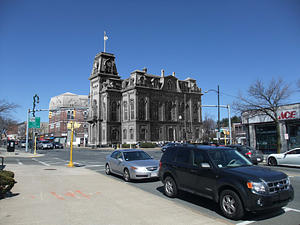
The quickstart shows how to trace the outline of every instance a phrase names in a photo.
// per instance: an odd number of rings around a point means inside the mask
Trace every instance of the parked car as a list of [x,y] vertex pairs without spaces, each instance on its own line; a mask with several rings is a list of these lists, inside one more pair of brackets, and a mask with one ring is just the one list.
[[111,173],[123,176],[124,180],[128,182],[132,179],[137,179],[158,178],[158,170],[159,162],[151,157],[145,152],[141,150],[137,149],[128,149],[126,150],[116,150],[106,157],[105,171],[107,175],[111,174]]
[[293,166],[300,167],[300,148],[295,148],[284,153],[276,154],[271,154],[267,156],[266,161],[269,166],[284,165],[289,166]]
[[171,147],[178,146],[182,145],[180,143],[176,143],[170,142],[165,145],[161,147],[161,151],[164,152],[165,152],[166,148]]
[[37,148],[40,149],[53,149],[53,146],[51,142],[46,140],[42,141],[39,141],[37,145]]
[[20,140],[18,143],[18,147],[26,147],[26,141],[24,140]]
[[242,154],[248,158],[253,164],[258,165],[258,163],[263,162],[264,159],[263,152],[259,150],[257,150],[245,145],[228,145],[225,147],[229,147],[235,149]]
[[62,144],[59,142],[54,142],[52,143],[54,148],[56,149],[59,148],[63,149],[64,148],[63,144]]
[[226,147],[212,147],[214,146],[188,147],[178,146],[167,148],[160,161],[159,172],[159,177],[164,185],[164,192],[169,197],[176,197],[179,190],[186,191],[213,200],[218,203],[224,215],[231,219],[237,220],[242,218],[247,210],[253,212],[278,208],[285,206],[294,199],[294,190],[287,175],[281,172],[253,165],[247,158],[234,149]]

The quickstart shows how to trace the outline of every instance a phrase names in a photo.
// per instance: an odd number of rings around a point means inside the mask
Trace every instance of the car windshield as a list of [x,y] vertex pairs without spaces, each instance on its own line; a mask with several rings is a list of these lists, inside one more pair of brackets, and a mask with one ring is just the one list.
[[218,149],[220,150],[210,151],[209,154],[213,162],[216,166],[220,168],[232,167],[249,166],[253,164],[248,160],[241,154],[237,151],[233,149]]
[[44,141],[41,143],[46,144],[51,143],[48,141]]
[[136,151],[134,152],[124,152],[124,159],[127,161],[142,160],[147,160],[152,158],[146,153],[142,151]]

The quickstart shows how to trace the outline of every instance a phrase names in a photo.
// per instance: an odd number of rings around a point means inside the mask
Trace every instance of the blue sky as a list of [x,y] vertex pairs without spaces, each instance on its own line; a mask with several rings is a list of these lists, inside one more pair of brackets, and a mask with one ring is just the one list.
[[[21,122],[27,120],[27,109],[32,109],[34,95],[38,94],[40,102],[35,109],[48,109],[52,97],[68,92],[81,95],[88,95],[90,88],[89,78],[92,70],[94,56],[104,50],[103,41],[103,32],[107,33],[106,51],[115,55],[118,72],[122,79],[128,78],[133,70],[147,68],[150,74],[159,75],[163,68],[168,76],[174,71],[179,79],[183,80],[189,77],[197,80],[197,84],[203,91],[220,87],[220,105],[230,104],[239,90],[245,91],[256,77],[265,82],[282,75],[286,83],[291,83],[294,89],[296,80],[300,78],[300,4],[299,0],[183,0],[106,0],[0,0],[0,98],[21,105],[13,117]],[[213,92],[205,93],[202,99],[203,105],[217,105],[217,94]],[[217,108],[203,108],[203,116],[207,113],[212,115],[217,121]],[[36,116],[41,117],[41,121],[48,122],[48,112],[37,112]],[[292,96],[287,103],[299,102],[299,93]],[[221,109],[221,118],[227,117],[227,109]]]

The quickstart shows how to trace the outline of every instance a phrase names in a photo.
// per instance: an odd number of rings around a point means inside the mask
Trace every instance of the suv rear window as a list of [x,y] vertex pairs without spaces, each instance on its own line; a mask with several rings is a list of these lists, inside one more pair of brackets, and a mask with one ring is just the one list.
[[182,150],[179,150],[176,156],[176,157],[175,161],[181,163],[187,164],[189,163],[190,155],[191,150],[184,149],[180,149]]
[[161,160],[166,161],[172,161],[172,160],[174,156],[177,151],[176,152],[177,148],[175,147],[168,147],[162,156]]

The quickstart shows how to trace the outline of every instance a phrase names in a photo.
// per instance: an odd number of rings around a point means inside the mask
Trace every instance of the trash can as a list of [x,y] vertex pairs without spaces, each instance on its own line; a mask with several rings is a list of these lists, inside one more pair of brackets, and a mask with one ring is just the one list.
[[7,152],[14,152],[15,150],[15,141],[9,140],[7,143]]

